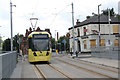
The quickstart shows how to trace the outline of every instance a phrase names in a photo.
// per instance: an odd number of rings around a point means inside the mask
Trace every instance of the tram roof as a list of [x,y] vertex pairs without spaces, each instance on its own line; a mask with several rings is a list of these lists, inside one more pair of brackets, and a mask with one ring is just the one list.
[[38,31],[40,32],[37,31],[35,32],[33,32],[29,34],[28,38],[32,37],[34,34],[48,34],[49,37],[51,37],[51,36],[48,32],[44,31]]

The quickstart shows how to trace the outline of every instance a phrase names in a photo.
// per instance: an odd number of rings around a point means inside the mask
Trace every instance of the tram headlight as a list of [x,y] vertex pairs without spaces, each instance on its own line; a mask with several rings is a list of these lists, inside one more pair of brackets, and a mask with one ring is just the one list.
[[49,54],[49,52],[47,52],[46,56],[50,55]]
[[36,56],[38,55],[34,52],[33,55]]

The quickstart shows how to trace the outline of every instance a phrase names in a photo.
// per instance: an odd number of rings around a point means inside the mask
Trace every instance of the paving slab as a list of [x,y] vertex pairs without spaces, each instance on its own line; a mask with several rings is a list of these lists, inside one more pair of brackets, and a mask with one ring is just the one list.
[[[77,59],[88,62],[97,64],[111,67],[115,68],[119,68],[120,70],[119,62],[120,64],[120,61],[118,60],[105,58],[100,58],[91,56],[91,54],[80,54],[82,55],[78,55],[78,57],[74,59]],[[68,56],[72,58],[72,56],[68,55]]]

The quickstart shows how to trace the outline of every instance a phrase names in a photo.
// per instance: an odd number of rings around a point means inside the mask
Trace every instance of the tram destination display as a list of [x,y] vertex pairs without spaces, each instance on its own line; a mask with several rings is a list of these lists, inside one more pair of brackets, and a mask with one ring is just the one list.
[[33,35],[33,38],[36,39],[44,38],[48,38],[48,35],[46,34],[37,34]]

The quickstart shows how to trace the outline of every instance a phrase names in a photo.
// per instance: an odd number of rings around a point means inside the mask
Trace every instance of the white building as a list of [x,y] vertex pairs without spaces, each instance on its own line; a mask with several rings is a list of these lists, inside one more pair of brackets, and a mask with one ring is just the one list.
[[120,0],[118,3],[118,13],[120,16]]
[[[98,16],[94,16],[82,22],[78,22],[77,20],[74,31],[75,33],[75,38],[78,38],[75,41],[75,51],[86,53],[87,52],[91,52],[91,48],[93,47],[102,46],[104,47],[109,46],[116,46],[116,47],[120,45],[119,43],[120,43],[118,38],[120,37],[120,28],[119,23],[120,25],[120,19],[116,17],[112,16],[111,17],[111,21],[109,25],[108,20],[108,16],[104,15],[101,15],[100,18],[100,23],[98,20]],[[72,27],[68,29],[70,34],[70,38],[69,40],[70,46],[70,50],[73,51],[73,27]],[[100,25],[100,38],[99,35],[99,23]],[[100,40],[100,44],[99,42]]]

